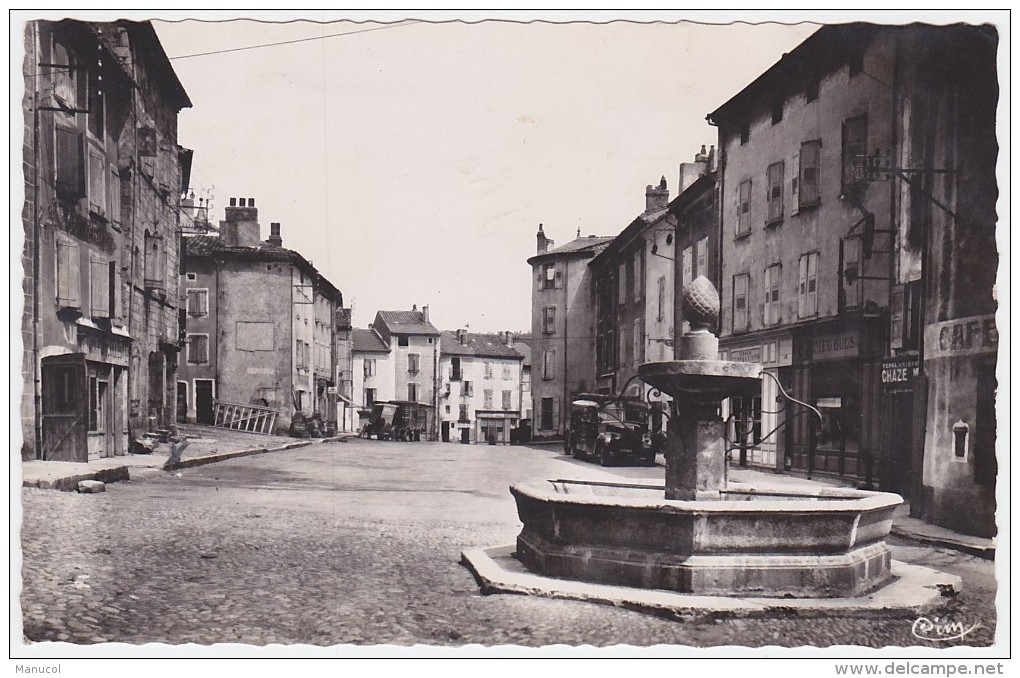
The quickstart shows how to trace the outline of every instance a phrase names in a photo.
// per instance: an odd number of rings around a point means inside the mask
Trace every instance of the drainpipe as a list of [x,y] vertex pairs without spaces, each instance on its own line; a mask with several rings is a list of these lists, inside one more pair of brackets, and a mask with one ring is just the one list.
[[564,310],[563,314],[564,322],[563,341],[564,345],[563,358],[563,401],[560,409],[558,426],[562,429],[562,433],[565,437],[567,432],[565,422],[566,414],[568,413],[569,393],[568,378],[568,345],[569,323],[569,296],[568,298],[569,280],[568,272],[569,266],[569,258],[564,258],[563,284],[564,294]]

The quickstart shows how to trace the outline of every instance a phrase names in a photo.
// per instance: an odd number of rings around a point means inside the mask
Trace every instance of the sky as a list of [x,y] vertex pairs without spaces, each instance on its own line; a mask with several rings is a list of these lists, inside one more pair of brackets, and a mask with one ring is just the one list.
[[[141,14],[136,11],[79,13],[77,19],[150,18],[193,105],[179,117],[179,144],[195,150],[191,185],[198,197],[212,198],[214,222],[232,197],[255,198],[264,240],[271,222],[281,222],[283,245],[302,253],[341,290],[359,328],[369,324],[377,311],[429,306],[433,323],[441,329],[469,328],[474,331],[530,330],[531,271],[526,259],[535,254],[538,223],[559,246],[581,234],[616,235],[644,210],[646,186],[664,176],[674,198],[680,162],[690,162],[702,146],[716,144],[716,131],[704,119],[817,29],[820,23],[859,19],[859,15],[776,11],[767,14],[653,11],[622,13],[368,12],[340,14],[235,11]],[[871,20],[938,19],[936,11],[921,15],[870,15]],[[532,23],[508,20],[536,17],[551,21]],[[737,18],[758,23],[724,23]]]

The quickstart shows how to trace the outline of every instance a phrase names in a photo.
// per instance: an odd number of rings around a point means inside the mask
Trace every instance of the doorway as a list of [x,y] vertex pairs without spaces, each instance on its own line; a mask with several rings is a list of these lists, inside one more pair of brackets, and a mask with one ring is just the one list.
[[449,442],[450,438],[450,422],[446,421],[443,421],[441,427],[441,438],[442,442]]
[[87,375],[84,353],[44,357],[41,362],[42,392],[42,437],[39,455],[41,459],[83,462],[87,462],[87,436],[88,414]]
[[195,396],[196,422],[200,424],[213,425],[214,421],[213,404],[214,397],[212,380],[195,379]]
[[178,381],[176,395],[176,421],[179,423],[186,423],[188,414],[188,385],[186,381]]
[[888,490],[900,494],[904,499],[909,501],[911,493],[911,484],[913,429],[914,398],[912,391],[891,392],[891,410],[890,443],[886,475],[889,485]]

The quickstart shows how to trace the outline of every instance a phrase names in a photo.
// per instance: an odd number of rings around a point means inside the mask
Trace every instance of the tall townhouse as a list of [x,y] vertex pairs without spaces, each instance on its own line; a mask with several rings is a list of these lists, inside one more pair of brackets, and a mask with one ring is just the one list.
[[541,438],[563,436],[571,394],[587,391],[594,386],[592,379],[595,372],[595,327],[591,298],[592,286],[588,262],[614,238],[607,236],[580,237],[558,248],[553,248],[554,242],[546,236],[541,223],[537,235],[537,254],[527,260],[532,269],[532,329],[529,343],[535,367],[531,383],[533,410],[533,436]]
[[22,458],[84,462],[91,458],[127,454],[130,437],[148,429],[173,425],[176,373],[181,349],[178,280],[180,228],[177,203],[189,181],[191,152],[177,145],[177,115],[192,105],[149,22],[92,23],[66,20],[29,22],[25,27],[23,171],[25,180],[23,278]]
[[445,442],[506,444],[510,442],[511,429],[515,428],[521,418],[521,386],[523,355],[516,350],[512,333],[487,334],[469,333],[463,329],[454,332],[444,331],[440,339],[440,413],[440,439]]
[[354,367],[352,309],[341,307],[337,309],[336,326],[336,333],[334,349],[336,357],[337,406],[339,410],[337,417],[338,430],[347,432],[356,431],[357,403],[354,388]]
[[[652,242],[657,236],[674,230],[667,208],[669,192],[664,176],[657,186],[646,186],[646,209],[604,247],[588,264],[591,274],[593,313],[595,320],[595,355],[594,388],[598,393],[614,394],[624,388],[631,397],[644,397],[643,383],[636,379],[637,367],[645,361],[648,344],[646,330],[646,307],[649,293],[656,298],[658,283],[649,290],[646,273],[650,260],[659,257],[651,254]],[[660,331],[657,339],[669,339],[668,332]],[[661,351],[655,345],[656,355]]]
[[440,332],[430,323],[428,305],[423,306],[420,312],[415,304],[410,311],[378,311],[371,326],[392,351],[395,399],[421,403],[432,409],[430,436],[436,438],[436,412],[438,391],[437,382]]
[[357,410],[354,425],[355,430],[360,430],[368,421],[368,415],[374,403],[390,401],[396,399],[394,364],[390,347],[374,328],[367,329],[357,328],[352,329],[352,387],[353,399]]
[[277,412],[276,429],[288,429],[296,413],[306,417],[318,414],[323,421],[336,426],[337,408],[335,345],[343,302],[341,292],[299,253],[283,247],[279,223],[272,223],[270,237],[262,242],[255,198],[231,198],[217,236],[194,235],[184,239],[184,294],[186,301],[186,344],[178,388],[179,410],[187,421],[213,422],[216,404],[263,408]]
[[996,304],[993,298],[995,206],[995,29],[988,27],[892,27],[852,24],[824,27],[708,117],[719,128],[722,271],[721,352],[731,359],[756,361],[789,392],[819,410],[821,421],[799,405],[777,403],[773,379],[765,377],[760,402],[737,404],[748,420],[736,430],[747,447],[746,463],[836,477],[897,492],[910,499],[912,512],[936,523],[977,534],[994,534]]
[[[736,434],[748,449],[741,452],[741,463],[834,476],[862,483],[875,483],[877,474],[880,392],[876,385],[881,369],[889,307],[893,195],[887,186],[865,184],[854,175],[857,159],[874,149],[892,148],[893,94],[885,84],[892,81],[894,60],[889,37],[866,26],[829,26],[821,29],[708,117],[719,128],[722,271],[721,353],[730,359],[760,362],[765,370],[761,397],[735,405],[741,418]],[[777,383],[821,412],[820,426],[804,408],[776,406]]]

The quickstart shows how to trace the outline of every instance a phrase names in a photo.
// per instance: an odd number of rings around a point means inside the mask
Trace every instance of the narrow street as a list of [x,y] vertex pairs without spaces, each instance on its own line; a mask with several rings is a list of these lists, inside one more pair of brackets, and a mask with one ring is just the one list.
[[[499,645],[684,645],[799,646],[803,645],[936,646],[911,636],[912,619],[745,619],[684,623],[594,604],[508,595],[481,596],[472,575],[458,563],[463,548],[513,543],[520,526],[508,487],[512,482],[548,478],[660,480],[661,467],[620,467],[605,469],[565,457],[558,447],[505,447],[353,440],[228,461],[135,482],[112,483],[105,494],[87,495],[35,489],[23,490],[23,627],[28,641],[290,644]],[[953,644],[990,645],[995,632],[994,563],[970,556],[891,538],[894,558],[962,575],[965,589],[940,617],[982,627]]]

